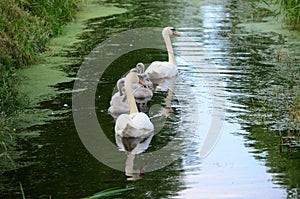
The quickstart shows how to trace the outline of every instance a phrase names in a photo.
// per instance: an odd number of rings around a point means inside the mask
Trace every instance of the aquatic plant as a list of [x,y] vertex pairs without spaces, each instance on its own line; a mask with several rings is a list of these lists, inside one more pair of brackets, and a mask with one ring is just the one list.
[[270,129],[278,132],[280,138],[281,146],[286,146],[289,148],[300,148],[300,86],[300,78],[297,65],[297,60],[290,57],[288,53],[281,50],[277,50],[278,64],[278,69],[276,75],[281,81],[280,85],[273,86],[266,91],[266,99],[263,103],[264,106],[267,107],[268,115],[267,120],[273,123],[270,127]]
[[300,1],[296,0],[259,0],[260,3],[261,1],[264,5],[268,6],[267,7],[257,4],[257,0],[252,0],[252,4],[256,4],[257,9],[256,10],[262,7],[268,8],[273,14],[273,15],[278,17],[281,21],[282,18],[284,22],[285,23],[290,27],[294,29],[300,29]]
[[281,145],[290,147],[288,148],[295,147],[300,147],[300,97],[300,78],[298,70],[298,67],[296,67],[297,60],[290,57],[288,53],[283,53],[280,51],[277,52],[279,62],[283,63],[286,66],[280,68],[279,72],[283,78],[282,84],[282,88],[275,88],[276,104],[281,106],[285,109],[278,109],[282,111],[278,113],[285,116],[286,132],[284,135],[280,134],[281,140]]
[[85,199],[93,199],[104,198],[112,196],[118,195],[126,191],[129,191],[134,189],[134,187],[126,187],[124,188],[113,188],[104,190],[100,192],[94,194],[94,195],[88,197],[82,198]]
[[7,171],[18,167],[16,160],[19,154],[15,149],[17,133],[13,126],[12,117],[27,104],[26,96],[20,94],[18,84],[19,80],[16,74],[17,69],[34,63],[39,61],[39,53],[45,50],[46,44],[50,38],[60,33],[61,26],[74,17],[78,9],[78,0],[1,0],[0,3],[0,87],[0,175]]
[[22,184],[23,183],[19,182],[20,188],[22,195],[22,199],[26,199],[25,195]]
[[276,0],[275,2],[280,5],[279,12],[280,13],[282,13],[285,17],[285,19],[286,23],[290,25],[294,28],[300,28],[300,1],[296,0]]
[[253,95],[247,103],[251,112],[251,113],[244,116],[245,119],[250,120],[253,126],[257,125],[266,130],[265,132],[274,133],[278,138],[277,143],[281,143],[279,148],[283,151],[284,147],[290,151],[297,148],[300,149],[300,85],[299,64],[299,60],[290,56],[287,52],[280,48],[277,52],[277,60],[274,56],[274,67],[271,73],[263,79],[263,84],[258,83],[262,81],[258,77],[257,86],[258,89],[254,88]]

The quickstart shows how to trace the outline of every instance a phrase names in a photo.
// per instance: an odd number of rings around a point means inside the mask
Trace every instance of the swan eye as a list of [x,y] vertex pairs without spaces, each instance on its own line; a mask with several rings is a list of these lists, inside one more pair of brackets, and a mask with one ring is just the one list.
[[173,32],[177,30],[174,28],[169,29]]

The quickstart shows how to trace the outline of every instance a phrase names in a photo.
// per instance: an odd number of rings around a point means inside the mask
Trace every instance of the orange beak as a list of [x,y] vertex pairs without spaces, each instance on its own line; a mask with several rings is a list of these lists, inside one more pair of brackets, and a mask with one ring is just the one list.
[[144,86],[147,87],[147,86],[143,79],[139,78],[139,83]]
[[173,35],[177,36],[181,36],[180,35],[177,31],[173,31]]

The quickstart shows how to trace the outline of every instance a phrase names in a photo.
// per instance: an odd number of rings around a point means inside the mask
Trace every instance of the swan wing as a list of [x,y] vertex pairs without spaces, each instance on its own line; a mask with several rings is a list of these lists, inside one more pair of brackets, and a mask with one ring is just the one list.
[[152,63],[151,63],[145,72],[146,75],[151,79],[157,79],[169,77],[173,77],[178,75],[178,73],[177,66],[169,62],[162,62],[156,61]]
[[118,114],[129,113],[129,106],[127,101],[125,95],[120,95],[119,91],[112,96],[110,103],[110,106],[108,110],[108,113],[112,115]]
[[115,129],[115,133],[121,136],[130,137],[137,137],[141,136],[146,135],[154,131],[154,127],[148,116],[144,113],[134,113],[129,115],[127,114],[123,114],[118,117],[116,121]]
[[139,113],[134,113],[130,115],[132,119],[132,121],[135,127],[138,129],[150,131],[153,131],[154,129],[154,127],[148,116],[145,113],[141,112],[137,112]]
[[129,114],[123,114],[119,115],[116,121],[115,126],[115,133],[118,135],[123,136],[123,133],[124,129],[128,128],[128,123],[130,127],[131,119]]
[[140,88],[135,89],[133,94],[135,98],[135,99],[139,99],[152,98],[153,94],[153,91],[151,89],[143,87],[138,87]]

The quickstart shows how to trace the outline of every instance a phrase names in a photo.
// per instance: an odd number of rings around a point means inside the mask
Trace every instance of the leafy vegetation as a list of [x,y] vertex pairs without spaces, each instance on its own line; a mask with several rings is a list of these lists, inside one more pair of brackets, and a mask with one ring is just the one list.
[[46,1],[30,0],[5,0],[0,2],[0,51],[1,49],[0,62],[4,65],[10,67],[19,67],[34,63],[37,59],[37,54],[43,51],[48,40],[52,37],[60,33],[61,26],[73,18],[77,10],[76,0],[50,0]]
[[280,7],[279,11],[285,16],[285,20],[287,24],[291,25],[294,28],[300,28],[300,1],[296,0],[276,0],[275,2],[280,5]]
[[18,167],[14,160],[18,157],[18,153],[14,150],[16,143],[16,129],[13,128],[11,118],[28,103],[25,96],[19,93],[18,83],[19,81],[16,72],[17,69],[37,62],[39,53],[45,50],[45,47],[50,38],[59,34],[62,26],[68,21],[72,20],[78,9],[77,4],[79,0],[46,0],[42,1],[38,0],[2,0],[0,3],[0,87],[0,175],[5,171]]
[[14,163],[14,160],[17,156],[17,152],[11,149],[15,146],[15,137],[14,135],[16,130],[12,126],[12,120],[9,118],[13,115],[27,103],[25,101],[18,92],[17,77],[13,68],[8,68],[0,64],[0,141],[1,139],[0,148],[0,175],[5,171],[16,167],[16,163]]
[[270,81],[270,85],[262,90],[263,95],[258,95],[253,99],[253,106],[257,110],[261,111],[254,114],[258,117],[258,123],[269,129],[271,131],[276,133],[280,139],[281,150],[283,145],[289,149],[295,148],[300,148],[300,86],[298,60],[290,57],[288,53],[278,49],[277,54],[277,68],[275,72],[274,76],[280,80],[278,85],[271,85],[273,81]]
[[271,95],[269,99],[273,99],[268,103],[273,105],[271,110],[277,110],[272,115],[272,120],[277,119],[276,125],[273,129],[280,131],[281,145],[290,147],[288,148],[300,147],[300,141],[299,137],[300,133],[300,86],[299,71],[297,65],[298,60],[291,58],[287,52],[283,52],[279,50],[278,52],[277,50],[278,62],[283,66],[278,69],[278,75],[281,79],[282,85],[274,87],[274,92],[271,92]]
[[129,191],[134,189],[134,187],[127,187],[123,188],[113,188],[104,190],[100,192],[94,194],[94,195],[88,197],[82,198],[85,199],[91,199],[106,198],[111,196],[115,196],[120,194],[126,191]]
[[[272,12],[274,16],[276,16],[281,19],[284,19],[283,22],[293,29],[300,29],[300,1],[296,0],[259,0],[259,2],[263,2],[263,4],[267,6],[267,7],[259,5],[257,6],[257,1],[256,0],[252,0],[252,7],[256,7],[256,9],[254,9],[254,12],[261,9],[267,9],[271,12]],[[254,14],[262,15],[260,14],[262,13],[258,12]],[[256,5],[256,6],[253,6],[255,3]]]

